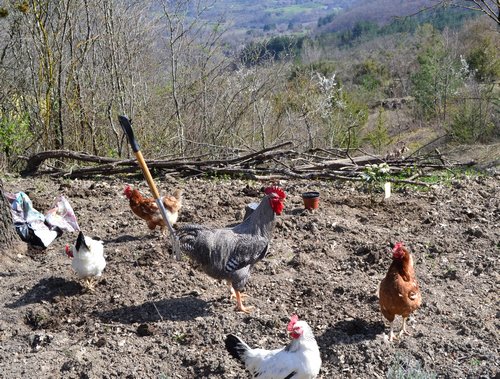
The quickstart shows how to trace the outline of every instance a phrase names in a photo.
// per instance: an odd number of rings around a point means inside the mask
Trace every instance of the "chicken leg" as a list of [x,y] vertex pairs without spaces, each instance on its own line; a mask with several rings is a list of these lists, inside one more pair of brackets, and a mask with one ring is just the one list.
[[97,283],[97,281],[92,277],[88,277],[84,279],[84,285],[85,289],[91,292],[93,292]]
[[401,338],[403,334],[410,335],[406,328],[406,323],[407,317],[403,317],[402,328],[400,332],[398,333],[397,338],[394,332],[394,327],[393,322],[395,321],[390,322],[390,327],[389,340],[391,343],[394,339]]
[[251,313],[252,306],[248,307],[244,307],[242,303],[242,297],[245,296],[238,291],[234,290],[235,295],[237,303],[235,310],[239,311],[249,314],[247,313]]
[[402,329],[401,330],[399,333],[399,337],[400,337],[404,334],[409,335],[411,334],[407,331],[406,327],[406,323],[407,317],[403,317]]
[[390,329],[389,338],[389,342],[391,342],[396,338],[394,332],[394,327],[393,323],[395,321],[393,321],[391,322],[390,323]]
[[232,283],[230,281],[226,281],[226,283],[228,286],[230,290],[230,299],[234,298],[236,297],[234,289],[232,286]]
[[[235,298],[236,298],[236,293],[233,287],[232,288],[232,283],[228,281],[227,283],[230,289],[230,299]],[[242,293],[240,293],[240,298],[249,297],[249,295]]]

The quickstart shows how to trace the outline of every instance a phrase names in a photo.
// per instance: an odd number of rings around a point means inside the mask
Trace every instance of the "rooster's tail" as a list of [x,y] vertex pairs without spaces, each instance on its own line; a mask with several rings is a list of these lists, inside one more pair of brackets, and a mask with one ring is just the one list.
[[225,344],[226,348],[230,355],[244,363],[244,359],[245,353],[251,348],[247,344],[235,335],[229,334],[225,340]]

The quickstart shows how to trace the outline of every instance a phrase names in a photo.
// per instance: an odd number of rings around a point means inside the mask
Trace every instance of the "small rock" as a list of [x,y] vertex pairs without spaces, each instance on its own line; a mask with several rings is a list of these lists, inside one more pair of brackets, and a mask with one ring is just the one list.
[[73,370],[77,365],[77,364],[78,363],[73,360],[69,360],[71,361],[66,361],[61,367],[61,372],[65,372]]
[[98,347],[102,347],[106,345],[106,339],[104,337],[100,337],[94,344]]
[[142,337],[146,336],[150,336],[154,334],[154,328],[148,325],[149,324],[142,323],[144,324],[140,324],[137,329],[137,334]]
[[484,237],[484,233],[479,229],[477,228],[473,228],[471,227],[466,230],[465,234],[478,238]]
[[378,251],[371,251],[366,258],[366,261],[370,264],[374,264],[378,263],[380,259],[380,255]]
[[355,254],[358,255],[365,255],[370,253],[371,251],[370,247],[365,245],[357,248]]
[[34,351],[39,351],[43,346],[47,346],[53,340],[53,336],[48,334],[33,334],[28,337],[28,339],[29,343],[33,350]]

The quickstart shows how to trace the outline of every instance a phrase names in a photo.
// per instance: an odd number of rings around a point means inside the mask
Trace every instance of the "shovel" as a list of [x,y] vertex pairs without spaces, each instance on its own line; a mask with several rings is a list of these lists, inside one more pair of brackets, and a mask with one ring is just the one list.
[[141,168],[144,176],[146,180],[164,220],[171,234],[172,240],[172,246],[177,260],[181,260],[181,253],[179,241],[171,224],[168,219],[166,211],[158,190],[151,175],[148,167],[139,148],[137,141],[135,139],[130,120],[124,115],[118,116],[121,127],[127,136],[132,149]]

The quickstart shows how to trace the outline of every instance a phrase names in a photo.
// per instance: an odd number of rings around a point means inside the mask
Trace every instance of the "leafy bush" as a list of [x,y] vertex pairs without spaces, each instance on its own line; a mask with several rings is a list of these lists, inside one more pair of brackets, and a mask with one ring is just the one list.
[[10,117],[5,115],[0,116],[0,149],[8,158],[14,154],[18,154],[24,151],[25,147],[24,143],[31,138],[31,134],[29,130],[29,115],[23,114],[23,115]]
[[289,80],[292,80],[304,75],[309,75],[312,73],[316,73],[320,74],[324,76],[330,76],[336,72],[336,66],[335,62],[328,60],[318,60],[320,61],[313,62],[309,64],[298,64],[293,67],[290,75]]
[[320,107],[318,108],[321,122],[324,126],[325,138],[329,147],[334,147],[351,148],[358,147],[361,141],[360,134],[362,127],[366,124],[368,117],[368,111],[366,105],[359,102],[350,95],[337,81],[334,74],[329,78],[317,73],[318,80],[318,88],[321,95]]
[[370,58],[359,64],[355,68],[353,83],[360,85],[366,89],[371,91],[381,86],[383,82],[388,76],[387,68],[375,60]]
[[500,54],[497,47],[495,47],[495,43],[488,37],[484,37],[479,43],[479,45],[468,52],[466,59],[470,68],[474,71],[475,77],[479,80],[492,82],[500,80]]
[[448,131],[453,140],[462,143],[470,144],[478,142],[487,142],[493,139],[495,135],[495,129],[499,129],[493,122],[490,112],[488,112],[488,105],[481,99],[474,99],[472,100],[464,100],[462,105],[458,107],[456,112],[448,128]]
[[388,164],[384,162],[380,164],[372,164],[366,165],[363,169],[361,176],[363,180],[363,185],[370,195],[371,202],[374,202],[374,194],[382,190],[390,175],[390,168]]
[[388,164],[384,162],[379,164],[369,164],[364,167],[362,175],[362,179],[367,183],[373,184],[371,183],[379,184],[384,183],[388,177],[390,172],[390,168]]
[[453,140],[458,142],[467,144],[481,142],[488,142],[492,140],[500,134],[500,110],[498,101],[500,93],[495,85],[487,85],[478,83],[476,79],[475,70],[470,71],[466,61],[462,59],[464,68],[463,69],[468,76],[464,86],[458,94],[453,109],[453,117],[447,128],[447,130]]

